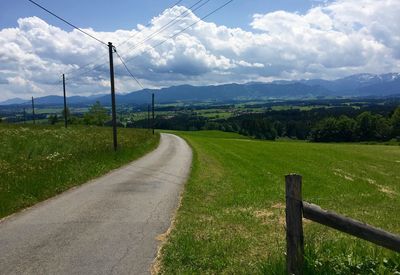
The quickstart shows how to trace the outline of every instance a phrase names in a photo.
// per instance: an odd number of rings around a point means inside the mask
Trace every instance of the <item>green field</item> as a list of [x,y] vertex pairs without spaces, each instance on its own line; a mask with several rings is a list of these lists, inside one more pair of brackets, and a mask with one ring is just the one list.
[[[303,199],[320,206],[399,234],[400,230],[400,147],[396,146],[349,144],[328,144],[284,141],[274,142],[250,140],[236,134],[208,131],[201,132],[177,132],[187,140],[194,150],[193,171],[183,194],[182,203],[178,211],[174,228],[166,244],[162,249],[161,272],[167,274],[285,274],[285,212],[284,175],[290,173],[300,173],[303,177]],[[306,251],[305,274],[400,274],[400,255],[309,221],[305,221],[304,228]]]
[[71,127],[67,129],[58,126],[6,125],[2,124],[0,128],[0,218],[62,192],[73,186],[83,183],[92,178],[96,177],[135,159],[155,148],[158,143],[159,135],[151,135],[147,130],[118,129],[119,135],[119,150],[114,153],[112,145],[112,128],[94,127]]

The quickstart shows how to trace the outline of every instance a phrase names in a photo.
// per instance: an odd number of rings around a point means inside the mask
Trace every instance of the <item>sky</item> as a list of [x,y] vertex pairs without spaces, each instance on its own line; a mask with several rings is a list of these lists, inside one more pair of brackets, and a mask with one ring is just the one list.
[[[271,1],[261,0],[235,0],[208,18],[199,20],[204,16],[228,0],[182,0],[176,5],[176,1],[139,1],[133,0],[95,1],[73,0],[65,1],[35,0],[40,4],[104,42],[113,42],[130,71],[141,83],[136,82],[125,69],[115,53],[116,85],[117,92],[124,93],[146,88],[158,88],[180,84],[203,85],[284,79],[290,80],[318,78],[333,79],[358,73],[400,72],[400,0],[334,0],[330,1],[292,0]],[[68,95],[86,95],[108,93],[109,87],[108,49],[104,45],[74,29],[43,11],[26,0],[0,1],[0,101],[17,97],[26,98],[60,93],[61,74],[66,73]],[[179,32],[192,24],[186,31]]]
[[[78,26],[84,28],[90,27],[97,31],[114,31],[118,29],[132,29],[138,24],[142,24],[146,25],[153,17],[158,15],[167,8],[174,5],[178,0],[99,0],[71,0],[67,1],[53,0],[35,0],[36,2]],[[235,0],[221,12],[212,17],[212,22],[221,25],[232,27],[239,27],[245,29],[251,29],[249,24],[252,20],[254,13],[265,13],[280,10],[284,10],[292,12],[304,12],[314,5],[322,3],[321,1],[301,0],[283,0],[277,1],[255,0]],[[12,1],[3,1],[0,5],[0,28],[10,27],[14,27],[18,26],[17,19],[25,17],[38,16],[50,24],[65,29],[70,29],[62,22],[36,7],[27,0],[14,0]],[[219,0],[212,0],[204,9],[199,10],[199,14],[223,2]],[[188,8],[197,1],[197,0],[185,0],[180,3]]]

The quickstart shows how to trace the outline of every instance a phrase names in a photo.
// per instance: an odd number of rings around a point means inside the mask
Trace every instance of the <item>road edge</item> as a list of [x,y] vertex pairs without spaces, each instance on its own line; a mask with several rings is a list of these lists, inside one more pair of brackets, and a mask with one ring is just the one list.
[[[186,143],[190,149],[191,153],[191,161],[190,168],[189,172],[180,192],[177,205],[170,217],[170,225],[165,232],[158,235],[155,239],[160,242],[157,247],[157,251],[156,256],[152,263],[149,271],[151,275],[155,275],[160,274],[162,266],[162,261],[163,255],[162,251],[165,245],[168,241],[173,230],[175,229],[178,212],[181,207],[185,191],[185,187],[191,177],[192,173],[193,163],[193,159],[195,156],[195,152],[193,147],[188,140],[183,137],[179,136],[178,134],[174,133],[165,132],[164,134],[170,134],[182,139]],[[159,133],[162,134],[162,132]]]

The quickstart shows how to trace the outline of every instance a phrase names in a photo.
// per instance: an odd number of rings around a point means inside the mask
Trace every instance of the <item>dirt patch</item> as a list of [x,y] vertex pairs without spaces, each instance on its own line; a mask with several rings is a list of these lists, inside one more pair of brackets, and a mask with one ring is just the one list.
[[[272,209],[266,209],[258,210],[253,212],[253,216],[262,222],[262,224],[277,224],[283,227],[287,226],[286,225],[286,218],[284,208],[274,208]],[[311,222],[312,221],[303,218],[303,224],[307,224]],[[278,206],[281,207],[281,204]]]
[[205,222],[212,222],[214,221],[214,217],[213,216],[205,215],[201,215],[199,218],[200,221]]
[[281,209],[261,209],[253,212],[252,215],[263,224],[266,225],[279,224],[277,225],[285,226],[286,222],[284,211],[281,211]]
[[277,203],[273,205],[272,204],[271,208],[281,209],[285,209],[285,204],[281,203]]
[[238,213],[242,213],[249,214],[254,211],[254,208],[252,207],[237,207],[233,208],[227,208],[222,211],[226,214],[234,215]]
[[273,212],[267,209],[262,209],[264,210],[258,210],[253,212],[253,214],[257,219],[262,221],[262,224],[266,224],[270,223],[275,219],[273,219],[275,215]]
[[398,195],[396,194],[398,193],[393,190],[387,187],[381,185],[377,185],[379,189],[379,191],[380,191],[392,197],[393,196]]
[[369,178],[366,179],[368,183],[377,187],[380,192],[384,193],[390,197],[397,195],[397,192],[396,192],[390,188],[379,184],[374,180]]
[[341,177],[349,181],[354,181],[354,175],[351,174],[346,172],[341,169],[337,168],[334,168],[333,171],[333,173],[337,176]]
[[372,179],[368,178],[366,179],[368,183],[372,184],[376,184],[376,181]]
[[150,274],[153,275],[160,274],[161,269],[162,257],[162,249],[165,244],[167,241],[172,231],[175,227],[176,219],[176,217],[178,210],[181,206],[183,197],[183,192],[185,191],[181,191],[178,204],[172,217],[170,226],[167,230],[167,231],[163,233],[158,235],[155,239],[160,242],[158,246],[156,257],[153,262],[150,268]]
[[257,210],[259,211],[255,211],[254,214],[257,218],[268,218],[274,215],[274,213],[270,211],[266,210]]

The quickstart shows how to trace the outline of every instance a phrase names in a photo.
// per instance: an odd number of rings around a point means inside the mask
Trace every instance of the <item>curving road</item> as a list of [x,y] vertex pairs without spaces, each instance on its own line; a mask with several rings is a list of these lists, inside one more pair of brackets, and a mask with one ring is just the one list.
[[71,190],[0,222],[0,274],[149,274],[150,267],[156,255],[158,243],[156,237],[167,230],[170,225],[171,216],[177,206],[179,194],[189,174],[192,156],[191,149],[181,138],[170,134],[162,134],[159,147],[154,151],[134,162],[79,187]]

